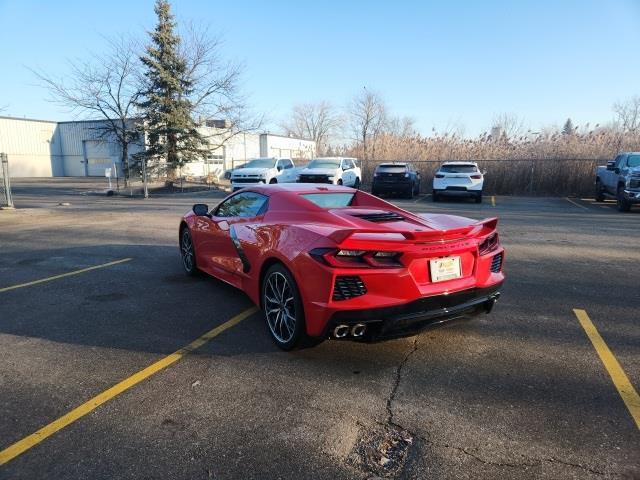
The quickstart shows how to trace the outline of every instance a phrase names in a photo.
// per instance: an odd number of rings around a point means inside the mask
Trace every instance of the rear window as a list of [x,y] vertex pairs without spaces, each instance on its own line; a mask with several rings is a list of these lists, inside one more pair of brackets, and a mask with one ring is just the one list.
[[404,165],[380,165],[376,170],[377,172],[382,173],[403,173],[407,171],[407,167]]
[[474,165],[443,165],[440,167],[440,171],[446,173],[474,173],[478,171],[477,167]]
[[350,205],[354,196],[354,193],[314,193],[310,194],[303,194],[302,196],[316,205],[322,208],[337,208],[346,207]]

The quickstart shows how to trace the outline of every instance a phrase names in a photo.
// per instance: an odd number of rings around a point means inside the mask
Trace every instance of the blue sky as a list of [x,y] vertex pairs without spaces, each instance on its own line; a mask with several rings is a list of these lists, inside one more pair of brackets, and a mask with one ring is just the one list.
[[[413,117],[421,133],[429,134],[433,126],[440,131],[451,125],[464,125],[467,135],[474,135],[487,128],[496,114],[513,112],[534,129],[550,124],[562,124],[568,116],[577,124],[607,122],[612,118],[611,103],[640,93],[640,0],[578,1],[373,1],[202,1],[174,0],[173,7],[179,21],[190,20],[207,24],[224,38],[224,55],[245,63],[244,86],[256,111],[267,113],[274,124],[284,117],[294,103],[327,99],[339,107],[364,86],[382,93],[393,114]],[[2,114],[47,119],[73,119],[71,114],[45,100],[46,96],[26,67],[41,68],[53,74],[64,75],[68,58],[81,58],[102,50],[105,36],[146,31],[154,26],[153,0],[112,0],[108,2],[0,0],[0,37],[2,68],[0,79],[0,107],[7,106]]]

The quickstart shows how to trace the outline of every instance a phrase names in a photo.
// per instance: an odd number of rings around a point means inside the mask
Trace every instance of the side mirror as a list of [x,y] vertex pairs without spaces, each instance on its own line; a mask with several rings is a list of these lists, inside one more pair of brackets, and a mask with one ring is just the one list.
[[209,209],[207,204],[194,204],[192,208],[193,211],[195,215],[200,216],[208,216]]
[[615,161],[608,161],[607,164],[606,169],[610,171],[613,171],[615,168]]
[[276,167],[279,172],[283,170],[283,166],[281,165],[279,165]]

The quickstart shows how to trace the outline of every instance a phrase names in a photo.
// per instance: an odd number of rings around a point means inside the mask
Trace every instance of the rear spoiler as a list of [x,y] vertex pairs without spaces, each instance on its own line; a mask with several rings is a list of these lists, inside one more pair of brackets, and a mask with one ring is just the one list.
[[445,230],[440,230],[436,229],[428,231],[396,231],[377,229],[343,229],[335,231],[327,236],[337,244],[341,244],[355,235],[379,235],[379,238],[362,238],[358,240],[373,240],[383,242],[396,242],[400,241],[417,242],[424,242],[444,240],[455,240],[473,236],[483,236],[487,235],[496,229],[499,218],[493,217],[466,226]]

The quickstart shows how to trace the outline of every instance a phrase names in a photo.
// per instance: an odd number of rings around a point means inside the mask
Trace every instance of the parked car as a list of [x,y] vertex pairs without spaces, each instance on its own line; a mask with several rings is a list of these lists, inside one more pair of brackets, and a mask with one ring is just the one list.
[[420,173],[416,171],[414,167],[411,163],[401,162],[395,162],[391,163],[383,163],[377,166],[373,174],[372,191],[372,195],[379,195],[385,193],[396,193],[403,194],[409,198],[413,198],[414,195],[418,195],[420,191]]
[[443,196],[460,196],[473,197],[477,203],[481,203],[483,190],[484,174],[478,167],[477,163],[473,162],[467,162],[458,161],[454,162],[444,162],[434,176],[433,183],[432,199],[435,203]]
[[284,350],[317,343],[327,338],[364,341],[374,341],[410,335],[450,320],[489,312],[500,295],[499,291],[504,279],[503,268],[504,251],[499,241],[496,218],[479,221],[441,214],[413,214],[363,191],[341,186],[301,184],[254,185],[229,196],[213,209],[198,203],[182,219],[178,230],[183,267],[190,276],[202,271],[243,290],[255,304],[261,306],[267,328],[276,344]]
[[297,177],[297,170],[292,160],[288,158],[257,158],[249,161],[240,168],[235,169],[231,173],[231,182],[232,190],[235,191],[250,185],[259,183],[268,184],[295,182]]
[[607,197],[615,198],[617,202],[618,210],[624,212],[628,212],[633,204],[640,204],[640,152],[620,153],[614,160],[607,162],[607,166],[599,166],[596,171],[595,192],[595,200],[601,202]]
[[361,171],[357,164],[357,159],[353,158],[335,157],[322,157],[311,160],[307,166],[299,172],[298,183],[321,183],[350,186],[354,188],[359,188],[361,183]]

